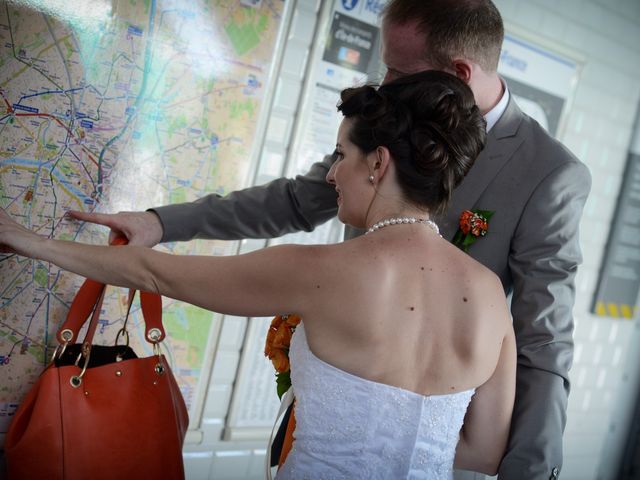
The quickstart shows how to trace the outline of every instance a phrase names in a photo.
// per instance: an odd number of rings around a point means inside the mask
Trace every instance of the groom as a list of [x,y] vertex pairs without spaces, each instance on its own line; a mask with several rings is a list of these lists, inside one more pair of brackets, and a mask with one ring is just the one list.
[[[503,37],[502,18],[491,0],[390,0],[382,15],[382,58],[387,67],[386,79],[435,68],[455,74],[470,86],[487,121],[488,134],[487,145],[461,186],[456,189],[447,213],[437,219],[445,238],[452,239],[458,229],[459,219],[464,210],[479,209],[493,211],[486,236],[477,238],[468,253],[500,276],[506,293],[512,295],[511,309],[518,347],[517,391],[509,446],[499,471],[499,479],[556,479],[562,464],[562,441],[569,388],[568,372],[573,358],[573,328],[574,278],[581,256],[578,240],[578,225],[591,183],[589,171],[563,146],[547,134],[536,122],[521,112],[496,71]],[[269,238],[300,230],[309,231],[336,215],[336,192],[324,179],[333,161],[329,155],[303,175],[232,193],[225,198],[209,194],[195,202],[160,207],[147,212],[130,212],[111,215],[75,214],[77,218],[102,223],[126,235],[132,243],[151,246],[159,242],[205,238],[227,239]],[[350,229],[347,236],[358,234]]]

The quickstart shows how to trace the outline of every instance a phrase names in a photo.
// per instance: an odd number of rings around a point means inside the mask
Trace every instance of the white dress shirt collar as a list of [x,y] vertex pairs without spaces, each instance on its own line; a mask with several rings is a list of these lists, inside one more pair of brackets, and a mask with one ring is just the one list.
[[501,117],[506,109],[509,100],[510,94],[506,85],[504,81],[501,79],[502,85],[503,83],[504,92],[500,100],[484,117],[486,121],[487,127],[487,132],[489,132],[498,121]]

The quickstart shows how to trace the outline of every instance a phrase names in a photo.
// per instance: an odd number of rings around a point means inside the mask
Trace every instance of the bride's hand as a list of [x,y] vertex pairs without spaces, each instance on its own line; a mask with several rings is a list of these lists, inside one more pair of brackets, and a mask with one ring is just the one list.
[[38,235],[25,228],[16,222],[2,209],[0,209],[0,253],[15,253],[26,256],[32,256],[36,255],[35,246],[46,239]]

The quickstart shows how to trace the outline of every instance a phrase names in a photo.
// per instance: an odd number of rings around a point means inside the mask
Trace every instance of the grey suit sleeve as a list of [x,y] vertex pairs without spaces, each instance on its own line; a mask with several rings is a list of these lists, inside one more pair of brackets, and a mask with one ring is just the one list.
[[311,231],[318,225],[332,218],[337,212],[336,193],[333,187],[325,181],[325,177],[333,160],[333,156],[326,156],[323,161],[313,164],[308,173],[293,179],[280,178],[264,185],[249,188],[234,192],[224,197],[214,194],[208,195],[194,202],[170,205],[151,209],[158,215],[163,226],[162,242],[190,240],[196,238],[231,240],[247,238],[272,238],[296,231]]
[[574,281],[577,268],[582,260],[578,239],[579,221],[592,183],[588,169],[581,163],[572,160],[559,166],[539,184],[527,203],[512,241],[509,264],[513,282],[512,313],[518,348],[516,399],[508,448],[499,470],[499,478],[511,480],[556,478],[562,464],[562,437],[566,421],[566,412],[569,389],[568,373],[573,357],[573,308],[575,297]]

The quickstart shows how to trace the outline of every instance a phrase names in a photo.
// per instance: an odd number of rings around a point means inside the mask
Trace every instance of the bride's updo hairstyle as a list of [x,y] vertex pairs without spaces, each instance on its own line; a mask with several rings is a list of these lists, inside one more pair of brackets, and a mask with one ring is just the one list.
[[454,189],[460,184],[484,146],[486,135],[486,124],[475,102],[472,91],[464,82],[452,75],[439,71],[431,70],[399,78],[378,88],[364,86],[342,90],[338,110],[353,121],[349,136],[350,141],[366,154],[381,146],[388,148],[394,161],[400,186],[408,201],[433,213],[443,213]]

